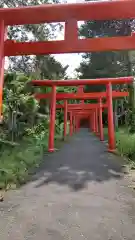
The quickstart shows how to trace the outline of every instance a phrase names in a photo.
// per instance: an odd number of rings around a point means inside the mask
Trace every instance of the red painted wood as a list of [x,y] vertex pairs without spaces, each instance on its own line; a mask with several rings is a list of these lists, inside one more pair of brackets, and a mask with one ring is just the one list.
[[[78,104],[68,104],[68,111],[74,110],[78,111],[76,110],[89,110],[100,106],[99,105],[98,103],[96,104],[92,103],[94,104],[82,104],[84,105]],[[64,105],[62,104],[56,104],[56,108],[59,109],[65,108],[64,107]],[[102,106],[103,108],[107,108],[107,104],[103,104]]]
[[102,107],[103,103],[102,105],[102,100],[100,97],[99,102],[99,126],[100,140],[103,141],[104,140],[104,136],[103,125],[103,120],[102,116],[103,106]]
[[52,85],[61,86],[78,86],[83,84],[84,85],[97,85],[102,84],[102,85],[106,84],[105,85],[110,82],[113,84],[118,84],[129,83],[133,81],[135,79],[131,76],[127,76],[129,77],[106,78],[94,79],[87,79],[71,80],[52,80],[54,81],[46,80],[32,80],[31,83],[32,84],[35,86],[54,86]]
[[73,134],[73,113],[71,111],[69,117],[70,115],[70,136],[74,135]]
[[101,51],[99,52],[106,51],[114,51],[131,50],[135,49],[135,36],[133,35],[134,36],[114,37],[99,38],[79,39],[75,41],[76,40],[69,41],[69,37],[67,41],[63,40],[57,41],[34,42],[17,42],[11,41],[9,40],[5,42],[5,56],[9,56],[28,55],[46,55],[50,54],[71,53],[93,52]]
[[4,21],[0,21],[0,122],[2,122],[2,112],[3,96],[3,91],[4,75],[4,62],[5,64],[4,57],[4,41],[6,38],[7,37],[6,30],[5,26]]
[[101,1],[97,2],[93,2],[73,4],[48,4],[36,6],[23,7],[15,8],[10,8],[0,9],[0,20],[4,19],[6,24],[9,25],[13,25],[34,24],[48,22],[62,22],[73,18],[79,21],[80,20],[105,20],[120,19],[135,18],[135,1],[131,0],[126,0],[124,1],[107,1],[103,2]]
[[109,151],[113,152],[115,149],[115,132],[114,127],[113,112],[112,94],[112,87],[111,83],[108,83],[106,87],[107,95],[108,111],[108,137]]
[[64,129],[63,134],[64,140],[67,134],[67,118],[68,108],[68,104],[66,99],[64,102]]
[[98,115],[98,109],[96,107],[95,112],[95,124],[96,130],[95,128],[96,132],[97,137],[99,134],[99,128]]
[[[58,93],[56,94],[56,98],[57,100],[70,99],[94,99],[102,97],[102,98],[106,98],[107,94],[106,92],[96,92],[92,93]],[[129,96],[129,93],[127,92],[113,91],[112,95],[114,99],[115,98],[120,97],[124,97]],[[35,98],[38,99],[46,99],[51,97],[51,94],[50,93],[46,94],[41,93],[37,93],[36,95],[35,93]]]
[[[78,87],[77,92],[78,93],[79,93],[83,94],[84,92],[84,86],[82,85]],[[80,100],[82,101],[79,103],[84,104],[84,100]]]
[[73,42],[77,41],[78,37],[78,29],[77,20],[70,18],[72,19],[70,19],[65,22],[65,39],[72,47],[72,42]]
[[50,122],[49,131],[49,135],[48,150],[50,152],[54,152],[54,144],[55,128],[55,124],[56,108],[56,86],[54,86],[53,85],[51,94],[52,96],[51,100],[50,113]]

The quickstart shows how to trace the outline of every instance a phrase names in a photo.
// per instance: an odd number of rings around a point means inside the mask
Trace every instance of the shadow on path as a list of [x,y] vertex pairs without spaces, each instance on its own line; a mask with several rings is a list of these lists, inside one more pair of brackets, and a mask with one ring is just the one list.
[[112,155],[107,152],[107,148],[94,136],[85,129],[81,129],[81,131],[74,136],[68,143],[65,143],[61,150],[52,154],[45,156],[44,164],[38,169],[35,175],[32,180],[40,180],[35,187],[37,188],[50,183],[56,183],[62,185],[67,185],[74,191],[78,191],[86,187],[87,183],[91,181],[98,182],[107,181],[113,179],[111,178],[119,179],[123,177],[123,168],[119,158]]

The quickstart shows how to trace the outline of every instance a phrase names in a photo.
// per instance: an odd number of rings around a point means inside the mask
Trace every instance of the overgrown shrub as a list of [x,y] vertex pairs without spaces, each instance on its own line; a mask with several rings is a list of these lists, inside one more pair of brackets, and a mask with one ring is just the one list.
[[[4,102],[3,109],[4,119],[3,123],[0,127],[0,188],[6,188],[11,184],[19,185],[25,183],[29,178],[31,170],[38,166],[43,158],[43,153],[47,150],[48,146],[49,126],[49,118],[48,114],[44,110],[48,103],[40,104],[40,102],[37,102],[32,95],[34,89],[26,82],[29,82],[29,78],[22,75],[12,74],[8,74],[5,76],[4,95]],[[63,118],[62,114],[56,114],[55,137],[55,141],[62,139],[63,133],[63,124],[61,120]]]
[[120,154],[127,157],[127,158],[132,160],[135,161],[135,134],[130,134],[126,132],[122,131],[118,131],[116,134],[116,140],[117,148]]
[[[40,125],[33,129],[28,129],[28,133],[29,137],[23,139],[23,140],[20,145],[16,146],[16,145],[11,148],[7,148],[1,153],[0,160],[0,188],[7,188],[10,184],[14,184],[18,186],[25,183],[29,179],[30,175],[32,169],[34,169],[39,166],[40,163],[43,158],[45,151],[47,151],[48,143],[48,130],[42,129],[42,125],[41,127]],[[55,135],[55,140],[59,139],[62,133],[62,126],[60,126],[59,135],[57,129],[57,135]]]
[[[123,129],[119,129],[115,134],[116,142],[116,146],[118,151],[121,156],[124,156],[130,160],[135,161],[135,134],[131,134],[127,131],[129,130]],[[105,128],[104,130],[105,138],[107,138],[107,129]]]

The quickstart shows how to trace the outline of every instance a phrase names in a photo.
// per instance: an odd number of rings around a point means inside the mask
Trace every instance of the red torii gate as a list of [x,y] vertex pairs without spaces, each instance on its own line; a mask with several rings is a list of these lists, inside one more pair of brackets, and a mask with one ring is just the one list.
[[[78,130],[80,127],[80,121],[81,119],[85,119],[86,117],[87,121],[89,119],[91,120],[89,126],[92,131],[98,134],[98,122],[92,120],[94,119],[92,118],[95,110],[97,109],[83,110],[84,109],[80,110],[69,110],[69,111],[71,115],[69,116],[76,117],[78,118],[76,119],[75,120],[74,126],[72,122],[74,120],[70,118],[71,123],[70,124],[70,134],[72,137],[73,131],[73,130],[75,131],[79,131]],[[102,142],[103,138],[103,124],[102,127],[100,130],[100,139]]]
[[[135,19],[135,1],[131,0],[126,0],[124,1],[93,2],[78,4],[49,4],[45,5],[16,8],[0,9],[0,117],[2,113],[2,97],[3,89],[4,67],[4,57],[7,56],[30,55],[55,54],[56,53],[75,53],[84,52],[107,51],[132,50],[135,49],[135,40],[134,33],[130,36],[82,39],[78,39],[77,21],[95,20],[130,19]],[[33,81],[33,84],[44,85],[52,87],[51,100],[52,100],[50,129],[53,129],[50,133],[49,142],[52,143],[55,124],[54,122],[55,118],[56,102],[56,86],[74,86],[90,84],[105,84],[107,92],[108,116],[109,144],[110,151],[113,151],[115,147],[114,134],[112,103],[112,84],[131,82],[133,81],[133,77],[125,77],[127,78],[105,79],[94,80],[74,81],[69,80],[63,81]],[[65,39],[61,41],[28,42],[17,42],[13,40],[6,40],[6,26],[16,25],[31,24],[46,23],[59,22],[65,22]],[[54,150],[53,144],[50,150]]]
[[[64,108],[64,138],[66,137],[67,127],[67,114],[69,111],[70,115],[70,134],[72,137],[73,129],[73,117],[75,118],[74,121],[74,131],[77,124],[77,129],[79,128],[78,123],[79,120],[77,119],[76,118],[75,114],[78,113],[82,113],[84,118],[84,113],[85,115],[87,110],[87,114],[90,115],[95,114],[94,110],[97,108],[99,109],[99,107],[100,107],[98,103],[92,104],[84,104],[81,100],[81,104],[67,104],[67,100],[64,100],[64,105],[62,104],[56,104],[56,109],[60,109]],[[101,114],[99,114],[100,132],[100,139],[102,142],[103,138],[103,131],[102,114],[102,109],[107,108],[107,104],[102,104],[102,107],[99,113]],[[92,121],[91,125],[93,125],[95,126],[95,118],[94,120],[92,116]],[[95,128],[96,127],[91,127],[91,131],[92,129],[95,133]],[[83,112],[80,111],[84,110],[83,111]]]

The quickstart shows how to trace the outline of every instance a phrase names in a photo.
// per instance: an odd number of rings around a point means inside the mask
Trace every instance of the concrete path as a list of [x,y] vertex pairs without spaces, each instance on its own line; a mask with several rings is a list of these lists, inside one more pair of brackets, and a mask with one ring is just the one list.
[[135,240],[135,200],[131,188],[128,187],[129,181],[128,177],[123,176],[121,162],[117,157],[108,154],[104,145],[84,129],[79,133],[73,137],[71,141],[65,144],[60,151],[45,157],[45,161],[43,166],[34,177],[34,179],[20,190],[9,192],[4,203],[0,203],[0,240],[58,240]]

